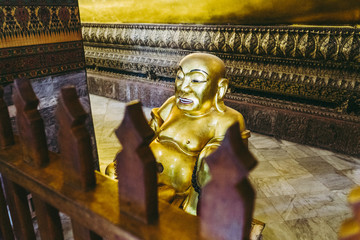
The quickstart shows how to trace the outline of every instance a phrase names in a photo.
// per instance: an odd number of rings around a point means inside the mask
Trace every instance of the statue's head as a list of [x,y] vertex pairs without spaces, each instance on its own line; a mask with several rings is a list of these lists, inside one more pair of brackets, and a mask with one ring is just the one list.
[[190,115],[199,116],[207,113],[214,109],[222,112],[224,108],[223,99],[228,87],[228,81],[225,77],[225,64],[221,59],[213,55],[204,53],[194,53],[189,55],[188,55],[181,60],[177,74],[175,84],[175,90],[176,104],[179,109]]

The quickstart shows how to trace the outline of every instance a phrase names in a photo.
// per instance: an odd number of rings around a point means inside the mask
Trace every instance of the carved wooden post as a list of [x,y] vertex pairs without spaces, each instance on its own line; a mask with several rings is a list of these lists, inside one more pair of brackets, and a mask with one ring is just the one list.
[[72,220],[72,225],[73,235],[75,240],[100,240],[103,238],[101,237],[95,233],[87,229],[80,224],[75,221]]
[[35,210],[37,217],[39,228],[41,239],[63,240],[63,234],[61,222],[59,215],[59,211],[55,208],[40,199],[37,195],[33,194],[32,193],[32,197],[35,208]]
[[9,115],[8,108],[4,100],[3,101],[3,96],[4,92],[2,87],[0,85],[0,144],[1,148],[6,148],[6,147],[14,144],[14,139],[12,130],[11,121]]
[[7,200],[9,207],[14,228],[14,232],[17,239],[26,240],[34,240],[36,239],[31,218],[30,211],[28,204],[27,194],[28,194],[26,190],[20,186],[10,181],[5,178],[3,178],[4,185],[6,194]]
[[5,199],[3,192],[1,181],[1,176],[0,179],[0,239],[9,240],[14,240],[13,230],[12,229],[9,218],[8,213],[7,207]]
[[130,103],[126,106],[125,115],[121,124],[115,132],[117,137],[123,146],[123,150],[116,155],[116,170],[118,181],[119,192],[120,210],[141,220],[147,223],[153,223],[157,221],[158,217],[157,181],[156,168],[156,164],[155,159],[149,147],[149,145],[154,135],[153,131],[149,126],[143,114],[140,102],[136,101]]
[[39,167],[45,166],[49,160],[43,121],[37,109],[39,101],[34,92],[31,85],[30,81],[27,79],[16,79],[14,83],[14,89],[13,98],[14,104],[17,110],[16,119],[20,140],[23,148],[24,160],[32,165]]
[[[23,147],[25,161],[38,168],[43,167],[49,162],[48,152],[43,121],[37,108],[39,102],[32,88],[30,81],[26,79],[17,79],[14,83],[14,89],[13,100],[17,110],[16,118],[20,140]],[[47,239],[62,239],[62,231],[60,219],[58,211],[48,204],[35,196],[33,198],[36,208],[35,207],[36,213],[38,219],[39,227],[42,238]],[[16,186],[13,182],[8,184]],[[21,214],[21,211],[17,211],[17,214]]]
[[211,174],[211,180],[202,190],[199,206],[201,211],[199,212],[200,218],[201,236],[205,239],[219,239],[228,240],[239,239],[237,240],[249,239],[254,205],[255,193],[251,185],[247,179],[248,172],[256,165],[256,161],[249,152],[242,142],[238,124],[235,124],[229,128],[221,145],[215,152],[207,157],[206,160],[209,166]]
[[358,186],[350,192],[349,197],[348,195],[348,200],[352,208],[354,214],[354,218],[345,221],[341,226],[339,232],[339,239],[342,240],[356,240],[360,239],[360,187]]
[[89,134],[85,126],[85,122],[87,115],[78,98],[75,87],[65,87],[61,89],[56,110],[56,116],[59,123],[59,129],[58,138],[65,174],[66,183],[84,191],[92,189],[96,185],[93,161],[92,148]]
[[[75,87],[71,86],[61,88],[56,111],[56,116],[59,123],[59,128],[58,139],[63,165],[65,182],[70,185],[82,191],[88,191],[95,187],[96,183],[94,168],[94,164],[90,136],[85,126],[85,122],[87,115],[78,98]],[[98,235],[87,229],[78,222],[72,219],[72,225],[74,237],[75,240],[80,240],[84,239],[95,240],[102,239]]]

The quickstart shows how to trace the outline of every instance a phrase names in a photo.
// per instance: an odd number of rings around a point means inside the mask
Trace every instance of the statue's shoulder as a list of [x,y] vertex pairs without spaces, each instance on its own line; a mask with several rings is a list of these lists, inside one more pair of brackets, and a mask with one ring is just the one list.
[[244,117],[243,116],[240,112],[236,111],[236,110],[226,106],[224,110],[224,112],[218,114],[217,119],[217,124],[222,128],[224,133],[230,126],[237,122],[239,123],[241,132],[246,130]]
[[168,117],[171,111],[175,105],[176,104],[175,100],[175,96],[172,96],[165,101],[161,107],[156,109],[158,115],[164,120]]
[[243,115],[241,113],[234,109],[226,106],[224,113],[222,116],[223,118],[227,119],[232,122],[235,123],[237,121],[241,124],[239,125],[244,125],[245,123]]

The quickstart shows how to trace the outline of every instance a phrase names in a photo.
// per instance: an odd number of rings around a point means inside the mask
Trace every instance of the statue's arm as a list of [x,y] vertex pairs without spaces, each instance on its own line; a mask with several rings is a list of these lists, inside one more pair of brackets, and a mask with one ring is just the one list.
[[196,175],[197,183],[200,188],[204,186],[210,179],[210,175],[209,168],[204,159],[216,150],[221,144],[225,136],[225,134],[228,128],[229,127],[237,121],[239,123],[240,131],[243,142],[247,148],[248,146],[248,139],[250,136],[250,131],[246,129],[245,125],[245,121],[243,117],[239,112],[236,117],[233,121],[223,125],[230,125],[219,131],[217,131],[217,136],[214,136],[205,146],[200,153],[198,158],[197,163]]
[[242,115],[239,112],[238,119],[239,124],[240,128],[240,131],[243,142],[244,143],[247,148],[248,146],[248,139],[250,136],[250,131],[246,129],[245,122],[245,121]]
[[237,112],[233,112],[232,117],[221,120],[216,132],[215,136],[204,146],[199,155],[193,173],[192,181],[192,185],[189,190],[189,195],[184,202],[183,207],[185,211],[196,216],[197,212],[197,207],[199,196],[201,193],[201,188],[209,182],[211,178],[210,171],[209,167],[205,160],[205,158],[215,151],[221,144],[224,138],[225,134],[227,130],[231,125],[237,121],[239,122],[240,130],[243,141],[247,147],[247,140],[250,136],[250,131],[246,130],[244,119],[241,114]]
[[193,171],[192,181],[192,185],[189,190],[189,195],[185,200],[183,205],[183,209],[187,212],[193,215],[197,215],[197,206],[200,194],[201,194],[201,189],[210,179],[210,173],[209,168],[204,159],[213,152],[220,146],[222,139],[217,139],[213,138],[203,149],[200,153]]
[[167,118],[169,115],[172,109],[175,104],[175,98],[176,97],[172,96],[159,108],[153,108],[151,112],[151,119],[149,122],[150,127],[154,130],[155,133],[158,133],[160,127]]

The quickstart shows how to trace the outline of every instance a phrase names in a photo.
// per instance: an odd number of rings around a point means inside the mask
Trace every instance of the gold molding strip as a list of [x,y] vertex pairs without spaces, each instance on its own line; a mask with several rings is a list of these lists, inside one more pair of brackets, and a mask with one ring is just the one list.
[[82,36],[80,31],[67,31],[69,32],[65,32],[55,33],[57,32],[47,33],[43,32],[39,33],[30,33],[29,35],[25,36],[13,36],[6,38],[1,39],[0,49],[3,48],[15,47],[24,46],[44,44],[57,43],[62,42],[77,41],[82,40]]

